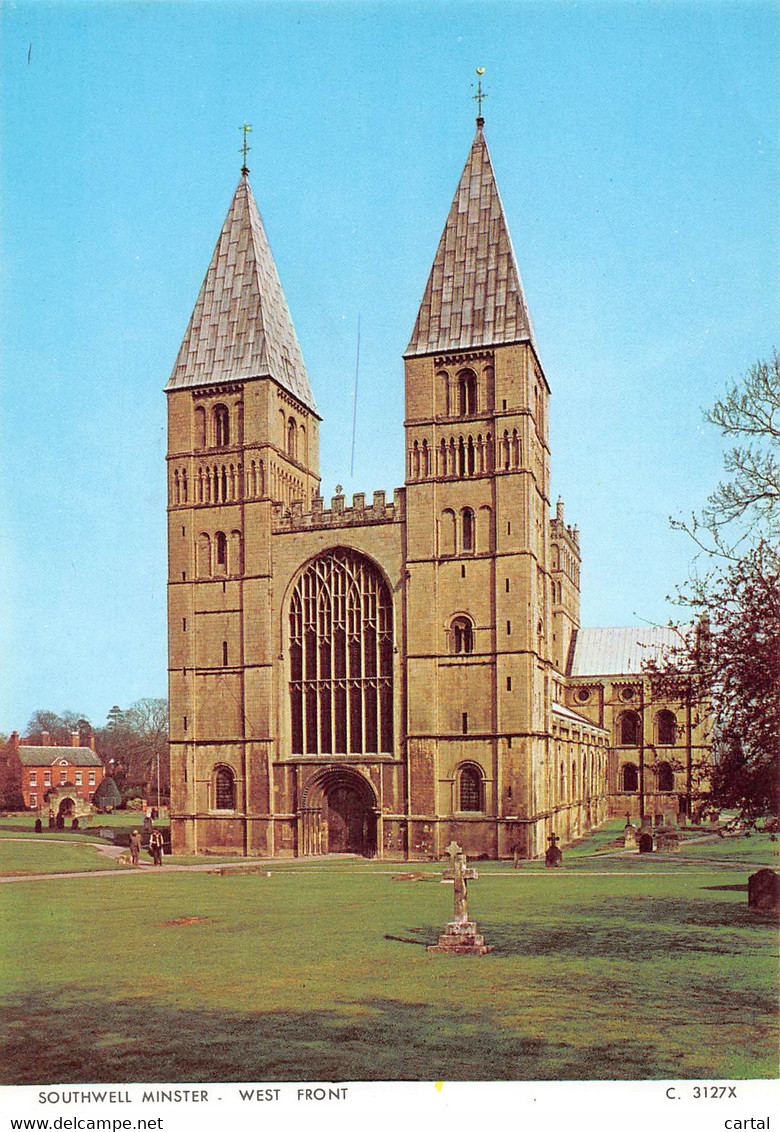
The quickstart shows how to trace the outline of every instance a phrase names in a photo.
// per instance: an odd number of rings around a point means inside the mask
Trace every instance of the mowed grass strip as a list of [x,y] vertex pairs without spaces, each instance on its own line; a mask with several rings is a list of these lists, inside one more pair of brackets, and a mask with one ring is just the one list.
[[19,876],[99,870],[112,870],[118,867],[115,862],[103,854],[93,845],[83,840],[56,839],[56,834],[52,839],[30,840],[21,835],[15,838],[0,834],[0,876]]
[[777,1075],[776,924],[747,912],[744,874],[643,862],[633,875],[558,874],[546,884],[537,876],[488,875],[494,863],[482,862],[480,878],[470,885],[470,909],[495,951],[482,959],[427,953],[452,911],[452,887],[431,882],[394,882],[386,863],[335,862],[312,868],[270,864],[271,875],[135,874],[107,885],[99,880],[1,885],[4,1022],[0,1062],[3,1083],[329,1079],[419,1080],[736,1078]]

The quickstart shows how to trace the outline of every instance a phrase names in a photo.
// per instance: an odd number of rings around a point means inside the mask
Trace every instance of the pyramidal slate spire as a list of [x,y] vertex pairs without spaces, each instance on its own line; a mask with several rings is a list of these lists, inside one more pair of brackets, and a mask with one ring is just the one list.
[[236,190],[190,320],[167,389],[200,386],[253,377],[269,376],[316,414],[316,406],[298,341],[261,218],[247,176],[243,173]]
[[448,216],[405,356],[410,356],[529,341],[538,352],[514,251],[482,127],[484,121],[479,117],[475,137]]

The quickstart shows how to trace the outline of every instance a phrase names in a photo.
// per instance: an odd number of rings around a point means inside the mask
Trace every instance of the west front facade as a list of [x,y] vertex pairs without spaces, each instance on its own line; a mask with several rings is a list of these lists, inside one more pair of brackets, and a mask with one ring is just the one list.
[[[545,851],[551,832],[568,842],[626,807],[624,793],[644,799],[651,770],[636,791],[623,791],[614,745],[616,717],[577,691],[604,686],[605,673],[585,672],[579,660],[579,532],[565,522],[562,503],[551,514],[547,385],[480,118],[404,358],[406,479],[389,500],[383,492],[321,498],[317,406],[246,169],[239,182],[166,391],[168,398],[170,741],[173,851],[274,856],[344,853],[411,858],[437,858],[454,837],[471,857],[533,856]],[[682,812],[683,777],[674,778],[659,812]],[[645,684],[640,670],[607,674],[636,688]]]

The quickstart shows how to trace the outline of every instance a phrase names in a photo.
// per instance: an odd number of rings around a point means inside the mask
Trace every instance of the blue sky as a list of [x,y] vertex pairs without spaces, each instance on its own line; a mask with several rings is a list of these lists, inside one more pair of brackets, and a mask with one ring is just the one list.
[[[486,132],[552,394],[553,491],[581,530],[584,625],[664,622],[673,611],[663,599],[688,572],[692,546],[669,528],[668,516],[698,509],[719,478],[722,443],[701,416],[727,383],[778,344],[778,7],[762,3],[363,2],[0,3],[0,265],[2,580],[4,674],[0,686],[0,730],[23,729],[35,708],[82,711],[100,725],[109,707],[166,691],[165,402],[163,391],[238,178],[241,123],[252,123],[251,182],[266,225],[322,417],[322,491],[391,489],[403,482],[402,360],[442,227],[473,136],[475,65],[486,67]],[[357,317],[361,320],[360,396],[354,477],[349,469]]]

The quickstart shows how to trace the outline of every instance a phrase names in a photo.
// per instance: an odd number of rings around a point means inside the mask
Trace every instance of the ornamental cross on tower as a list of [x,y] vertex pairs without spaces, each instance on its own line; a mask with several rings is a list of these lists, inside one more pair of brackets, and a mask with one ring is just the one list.
[[477,67],[476,72],[479,77],[477,87],[477,94],[473,96],[474,100],[478,102],[478,120],[482,122],[482,102],[488,95],[482,91],[481,82],[481,77],[484,73],[485,67]]
[[252,131],[251,125],[246,123],[238,129],[243,130],[243,145],[239,151],[243,156],[243,162],[241,171],[243,175],[247,175],[249,172],[247,165],[247,155],[251,148],[247,144],[247,134]]

